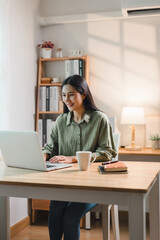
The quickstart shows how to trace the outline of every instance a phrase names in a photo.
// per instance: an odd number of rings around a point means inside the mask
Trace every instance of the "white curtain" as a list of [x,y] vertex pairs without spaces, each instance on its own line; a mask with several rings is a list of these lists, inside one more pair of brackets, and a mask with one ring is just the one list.
[[10,69],[10,65],[9,56],[10,47],[9,28],[9,6],[10,0],[0,0],[0,129],[5,129],[8,127],[9,109],[9,104],[10,100],[8,92],[9,94],[10,90],[9,92]]

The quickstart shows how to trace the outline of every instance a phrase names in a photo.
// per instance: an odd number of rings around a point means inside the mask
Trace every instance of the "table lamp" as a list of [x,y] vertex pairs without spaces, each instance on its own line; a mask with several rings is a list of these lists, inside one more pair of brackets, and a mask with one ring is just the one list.
[[141,150],[142,147],[138,146],[135,145],[135,125],[141,124],[145,124],[145,122],[144,109],[140,107],[123,107],[122,111],[121,120],[121,124],[126,124],[131,125],[132,134],[131,139],[131,146],[126,146],[125,149],[128,150]]

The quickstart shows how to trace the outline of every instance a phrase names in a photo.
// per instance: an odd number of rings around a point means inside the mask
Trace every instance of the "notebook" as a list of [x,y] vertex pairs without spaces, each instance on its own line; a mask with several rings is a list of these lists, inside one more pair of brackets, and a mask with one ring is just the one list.
[[101,163],[104,165],[99,165],[98,167],[98,171],[101,173],[117,173],[115,172],[120,173],[120,172],[123,173],[127,173],[128,169],[126,163],[121,161],[110,161],[110,164],[109,162],[107,163]]
[[51,171],[55,170],[69,167],[73,166],[73,164],[61,163],[48,163],[44,161],[42,152],[37,132],[33,131],[0,131],[0,147],[5,164],[10,167],[13,167],[29,169],[41,171]]

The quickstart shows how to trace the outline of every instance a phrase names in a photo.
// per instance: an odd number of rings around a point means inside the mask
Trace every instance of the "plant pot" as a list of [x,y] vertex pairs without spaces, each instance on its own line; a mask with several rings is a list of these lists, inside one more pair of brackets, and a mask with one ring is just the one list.
[[152,141],[152,149],[160,149],[160,141]]
[[52,56],[52,48],[41,48],[41,57],[44,58],[51,58]]

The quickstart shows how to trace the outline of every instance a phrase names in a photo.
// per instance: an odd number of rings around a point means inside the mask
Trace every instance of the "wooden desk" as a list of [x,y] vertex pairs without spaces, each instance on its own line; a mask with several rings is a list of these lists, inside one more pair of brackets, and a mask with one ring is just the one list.
[[[119,160],[124,161],[130,160],[131,161],[142,161],[147,162],[145,161],[154,162],[160,162],[160,149],[158,150],[154,150],[150,148],[142,148],[142,150],[140,151],[130,151],[123,149],[125,148],[120,148],[119,153]],[[40,200],[36,199],[32,199],[32,223],[34,224],[36,220],[36,211],[39,210],[49,210],[50,201]],[[81,226],[82,228],[84,224],[81,221]]]
[[125,148],[120,148],[119,150],[119,154],[122,155],[143,155],[147,156],[145,155],[156,156],[160,156],[160,149],[154,150],[156,149],[148,148],[142,148],[142,150],[138,151],[125,150]]
[[131,161],[143,161],[156,162],[160,162],[160,149],[156,150],[149,148],[142,148],[142,150],[138,151],[129,151],[124,149],[126,148],[120,148],[119,151],[119,160],[124,161],[130,160]]
[[0,239],[9,240],[9,209],[7,197],[22,197],[26,198],[49,199],[83,202],[93,202],[101,204],[109,203],[108,204],[126,205],[129,209],[129,228],[130,240],[146,240],[145,207],[145,199],[148,194],[150,198],[150,233],[151,231],[150,240],[160,240],[160,232],[159,228],[160,224],[160,218],[159,214],[160,210],[159,201],[159,177],[160,163],[155,163],[146,162],[145,165],[141,162],[126,162],[129,170],[128,174],[99,174],[97,170],[98,163],[93,163],[88,171],[79,171],[76,163],[73,168],[71,168],[50,172],[38,172],[30,170],[26,170],[13,168],[9,168],[5,167],[4,163],[0,161],[0,211],[1,215],[0,220]]

